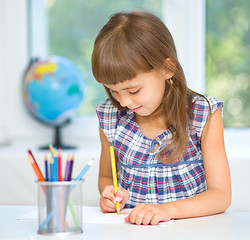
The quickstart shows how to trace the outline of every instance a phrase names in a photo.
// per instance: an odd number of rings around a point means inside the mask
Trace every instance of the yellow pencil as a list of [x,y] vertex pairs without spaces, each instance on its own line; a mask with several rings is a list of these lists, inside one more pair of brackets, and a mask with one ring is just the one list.
[[[115,194],[115,196],[118,190],[117,175],[116,170],[115,155],[115,154],[113,146],[110,146],[111,163],[112,169],[113,181]],[[116,202],[116,209],[119,216],[120,213],[120,203],[118,202]]]

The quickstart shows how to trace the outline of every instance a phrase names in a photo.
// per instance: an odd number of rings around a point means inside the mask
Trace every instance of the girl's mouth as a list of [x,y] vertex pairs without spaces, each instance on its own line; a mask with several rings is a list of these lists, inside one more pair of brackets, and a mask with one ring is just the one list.
[[130,109],[134,112],[140,111],[139,110],[143,107],[141,106],[133,109]]

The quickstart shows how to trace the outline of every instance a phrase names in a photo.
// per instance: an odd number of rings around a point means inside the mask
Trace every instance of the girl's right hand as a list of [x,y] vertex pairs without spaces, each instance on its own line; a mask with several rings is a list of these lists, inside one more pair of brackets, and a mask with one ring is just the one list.
[[116,210],[116,202],[120,202],[120,210],[122,210],[125,204],[129,198],[129,194],[128,191],[122,188],[119,188],[115,196],[114,193],[114,187],[113,185],[110,185],[106,186],[101,194],[100,201],[100,207],[103,213],[104,212],[115,212]]

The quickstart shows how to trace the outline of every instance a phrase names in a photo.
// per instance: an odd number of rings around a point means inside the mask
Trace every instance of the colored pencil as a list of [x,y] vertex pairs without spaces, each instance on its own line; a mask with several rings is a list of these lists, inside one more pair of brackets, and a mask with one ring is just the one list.
[[28,155],[29,153],[34,160],[34,162],[38,170],[41,172],[41,171],[37,163],[33,154],[29,148],[28,153]]
[[54,159],[54,177],[55,181],[58,181],[58,154],[56,150],[55,149],[53,157]]
[[49,181],[48,165],[48,160],[47,155],[46,153],[44,158],[45,168],[45,180],[48,181]]
[[74,160],[74,153],[71,158],[70,164],[70,168],[69,173],[68,181],[71,181],[72,177],[73,168]]
[[62,175],[61,160],[61,150],[59,147],[58,152],[58,180],[61,181],[62,181]]
[[49,144],[49,149],[51,153],[52,156],[54,156],[54,152],[55,150],[52,144]]
[[90,160],[82,170],[75,180],[75,181],[79,181],[83,179],[82,178],[86,173],[91,166],[93,162],[94,159]]
[[54,172],[54,159],[52,156],[50,159],[50,181],[55,181]]
[[30,163],[33,168],[33,170],[34,170],[37,177],[39,181],[45,181],[43,176],[37,164],[35,159],[34,158],[32,154],[31,155],[29,151],[28,153],[28,156]]
[[[113,146],[110,146],[110,150],[111,162],[112,169],[113,181],[115,194],[115,196],[118,190],[117,176],[116,169],[115,154]],[[119,216],[120,212],[120,203],[118,202],[116,202],[116,210]]]
[[68,157],[69,158],[67,158],[65,170],[64,181],[69,181],[69,175],[70,171],[71,159],[69,154]]

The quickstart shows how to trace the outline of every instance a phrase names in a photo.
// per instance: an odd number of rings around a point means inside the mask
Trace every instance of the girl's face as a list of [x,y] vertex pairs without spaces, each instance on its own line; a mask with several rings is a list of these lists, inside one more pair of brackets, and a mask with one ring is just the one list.
[[166,83],[164,75],[161,71],[154,70],[148,73],[142,73],[138,74],[135,78],[126,81],[122,83],[114,84],[116,85],[110,84],[105,84],[106,87],[109,88],[115,98],[120,104],[122,107],[126,107],[132,110],[136,114],[140,116],[148,116],[152,114],[160,105],[162,101],[164,95],[165,89],[165,85]]

